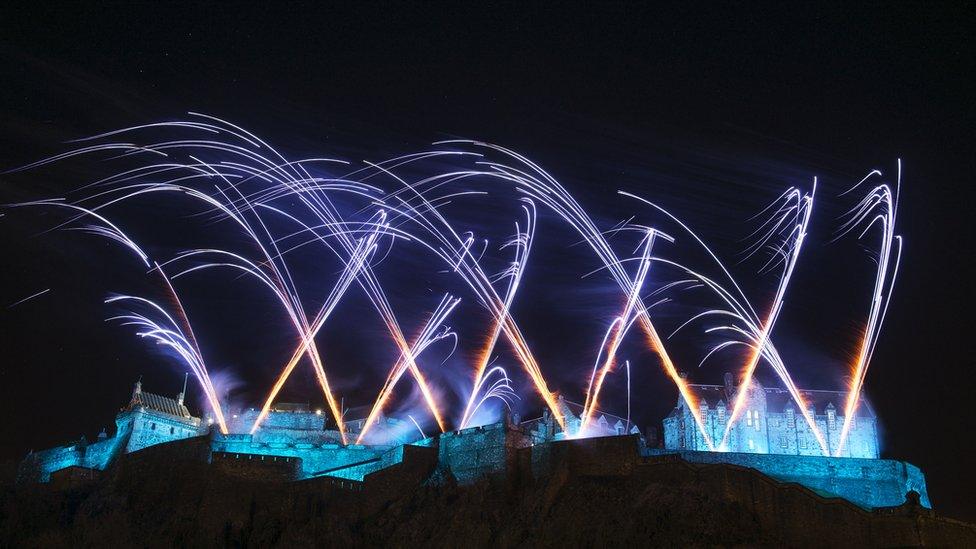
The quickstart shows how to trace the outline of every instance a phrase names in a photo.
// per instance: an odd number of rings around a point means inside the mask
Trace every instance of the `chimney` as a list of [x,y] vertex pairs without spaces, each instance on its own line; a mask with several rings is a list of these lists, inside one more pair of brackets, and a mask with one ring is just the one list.
[[731,399],[731,398],[735,391],[735,383],[733,374],[729,372],[726,372],[723,377],[724,381],[724,385],[727,398]]

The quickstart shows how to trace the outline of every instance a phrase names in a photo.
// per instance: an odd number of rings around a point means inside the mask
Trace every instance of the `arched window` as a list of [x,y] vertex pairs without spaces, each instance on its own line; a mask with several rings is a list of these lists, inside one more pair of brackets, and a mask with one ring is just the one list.
[[156,423],[153,422],[151,425],[151,430],[155,430],[156,428]]

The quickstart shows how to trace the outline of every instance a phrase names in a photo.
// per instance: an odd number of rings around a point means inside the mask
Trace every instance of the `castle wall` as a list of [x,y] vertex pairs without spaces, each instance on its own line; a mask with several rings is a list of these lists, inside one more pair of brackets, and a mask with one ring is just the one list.
[[212,442],[213,451],[218,452],[272,456],[294,457],[301,459],[301,478],[312,476],[337,468],[379,458],[383,452],[378,449],[357,445],[340,446],[339,444],[328,443],[320,444],[275,442],[271,443],[254,441],[252,435],[242,434],[222,435],[214,432]]
[[126,453],[137,451],[152,445],[176,441],[197,436],[203,434],[199,426],[199,419],[184,419],[146,409],[131,411],[119,415],[117,422],[119,433],[127,429],[131,431],[125,449]]
[[[325,429],[326,415],[309,411],[279,411],[271,410],[262,421],[259,431],[267,429],[274,430],[280,429],[296,431],[315,432],[323,432]],[[248,432],[260,413],[257,409],[249,409],[229,418],[227,424],[231,430],[237,432]]]
[[273,482],[289,481],[298,479],[301,475],[302,463],[301,458],[218,452],[213,452],[211,462],[215,468],[224,473],[229,475],[254,481]]
[[694,463],[727,463],[755,469],[781,481],[798,483],[816,491],[842,497],[865,508],[896,506],[904,503],[906,493],[911,490],[919,492],[921,504],[931,509],[924,476],[918,468],[905,462],[890,460],[826,457],[822,456],[793,456],[769,454],[731,453],[658,450],[645,450],[646,455],[679,454],[682,459]]
[[110,438],[102,439],[92,443],[82,441],[77,443],[32,453],[21,464],[18,477],[21,481],[42,482],[49,482],[53,474],[58,471],[70,468],[80,468],[99,471],[106,469],[111,462],[120,454],[127,441],[127,432],[123,431]]
[[372,494],[382,496],[402,494],[420,485],[429,477],[438,464],[438,447],[411,445],[400,446],[399,461],[395,464],[381,468],[364,476],[365,485]]
[[[770,412],[761,408],[759,403],[748,401],[741,416],[736,419],[736,425],[731,429],[725,448],[732,452],[819,456],[824,454],[817,437],[800,412],[794,412],[791,419],[787,412]],[[681,405],[663,421],[665,448],[673,450],[708,451],[708,446],[691,413],[685,406]],[[877,458],[880,454],[876,418],[862,417],[853,422],[842,453],[845,457],[864,458]],[[831,454],[836,453],[843,422],[843,416],[836,416],[832,423],[826,414],[813,415],[814,423],[823,435]],[[702,408],[703,426],[716,447],[722,441],[729,415],[720,413],[717,408]],[[758,413],[758,419],[746,416],[755,409]]]
[[522,470],[523,478],[528,474],[535,479],[557,474],[562,470],[572,475],[615,476],[629,475],[640,459],[640,440],[638,435],[622,435],[546,442],[520,450],[520,453],[529,455],[528,464],[524,458],[520,462],[521,467],[529,467],[528,471]]
[[532,439],[530,435],[515,427],[509,425],[503,422],[440,434],[438,460],[440,465],[448,467],[459,483],[465,484],[487,476],[502,476],[508,471],[514,471],[518,461],[517,450],[531,445]]

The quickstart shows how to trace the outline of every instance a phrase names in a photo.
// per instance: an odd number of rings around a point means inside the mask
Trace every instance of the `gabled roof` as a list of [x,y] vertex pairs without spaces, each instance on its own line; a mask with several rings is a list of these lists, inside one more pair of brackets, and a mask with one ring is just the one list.
[[[570,415],[576,419],[580,419],[583,413],[584,405],[576,402],[570,401],[564,398],[559,398],[556,403],[560,409],[560,413],[565,416]],[[627,419],[597,409],[592,413],[591,422],[599,422],[600,418],[604,418],[608,426],[612,426],[616,423],[627,424]]]
[[190,419],[192,417],[187,407],[174,399],[146,392],[139,391],[134,393],[132,399],[126,409],[130,411],[140,407],[150,410],[167,414],[185,419]]

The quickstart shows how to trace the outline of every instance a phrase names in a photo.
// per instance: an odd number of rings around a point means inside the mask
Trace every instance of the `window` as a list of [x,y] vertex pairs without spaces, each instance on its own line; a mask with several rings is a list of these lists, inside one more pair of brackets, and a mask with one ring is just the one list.
[[747,426],[752,426],[753,424],[753,419],[752,415],[753,411],[751,410],[747,410],[746,421]]
[[726,411],[725,407],[718,407],[717,410],[718,421],[724,423],[725,421]]
[[170,435],[173,435],[175,433],[175,429],[174,427],[170,427]]
[[150,428],[152,429],[150,430],[155,430],[156,428],[156,423],[152,423]]
[[755,450],[755,444],[753,440],[752,439],[748,439],[748,446],[749,450]]
[[748,425],[754,426],[757,431],[761,430],[760,429],[759,412],[756,410],[752,410],[747,413],[751,414],[751,419],[747,422],[747,426]]
[[786,436],[781,434],[780,439],[780,445],[783,449],[788,448],[788,440]]
[[791,407],[786,410],[786,415],[787,427],[790,429],[796,429],[795,412]]

